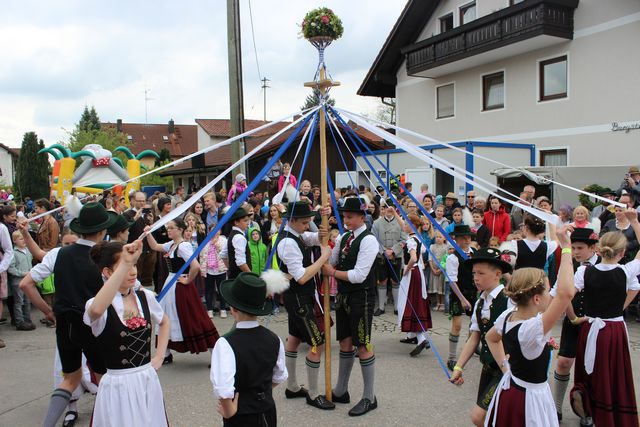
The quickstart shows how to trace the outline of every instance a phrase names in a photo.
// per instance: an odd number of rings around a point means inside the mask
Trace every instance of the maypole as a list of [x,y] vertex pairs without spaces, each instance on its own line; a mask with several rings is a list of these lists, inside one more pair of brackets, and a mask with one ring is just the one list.
[[[318,68],[314,77],[314,81],[305,83],[304,87],[310,87],[316,96],[321,107],[319,113],[320,161],[321,180],[320,184],[322,205],[324,206],[329,196],[327,186],[326,120],[326,111],[324,107],[331,86],[338,86],[340,83],[327,78],[324,57],[324,52],[334,39],[341,37],[343,30],[342,23],[332,10],[324,7],[315,9],[307,13],[301,25],[303,36],[318,50],[319,58]],[[332,398],[331,359],[331,329],[329,279],[324,276],[322,285],[324,292],[323,301],[325,344],[325,397],[329,402]],[[327,216],[322,216],[322,227],[328,230],[329,226]],[[323,240],[322,245],[327,245],[328,235]]]

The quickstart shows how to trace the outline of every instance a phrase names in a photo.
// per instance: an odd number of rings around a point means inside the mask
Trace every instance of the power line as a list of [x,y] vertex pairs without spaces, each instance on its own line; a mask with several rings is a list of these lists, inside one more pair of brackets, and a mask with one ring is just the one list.
[[254,25],[253,22],[251,4],[251,0],[248,0],[248,4],[250,19],[252,38],[254,50],[255,58],[258,74],[259,79],[262,81],[262,75],[260,69],[255,39]]

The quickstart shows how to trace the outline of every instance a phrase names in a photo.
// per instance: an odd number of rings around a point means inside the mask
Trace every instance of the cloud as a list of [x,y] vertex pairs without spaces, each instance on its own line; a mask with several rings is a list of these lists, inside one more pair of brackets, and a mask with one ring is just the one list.
[[[229,113],[227,54],[226,6],[224,2],[186,0],[178,5],[172,2],[128,2],[116,0],[106,5],[98,2],[71,0],[50,3],[31,0],[3,2],[3,19],[11,24],[0,28],[0,45],[4,59],[0,64],[0,95],[5,103],[0,108],[0,142],[18,147],[25,131],[34,130],[49,144],[66,138],[63,128],[72,129],[85,105],[94,105],[103,121],[145,122],[145,89],[149,89],[150,100],[146,104],[149,123],[164,123],[173,117],[178,123],[194,123],[194,117],[226,118]],[[303,39],[298,39],[299,23],[306,12],[319,5],[313,0],[286,1],[282,0],[252,1],[253,23],[261,75],[257,71],[249,14],[249,0],[240,0],[241,13],[245,114],[246,118],[263,118],[263,99],[260,77],[265,76],[271,80],[267,95],[267,117],[271,119],[292,112],[302,105],[309,90],[301,85],[312,78],[317,64],[317,52]],[[326,51],[326,62],[333,77],[343,84],[332,94],[341,106],[360,112],[368,112],[375,108],[378,100],[356,96],[356,91],[405,3],[398,1],[348,2],[334,0],[323,2],[342,18],[346,34]]]

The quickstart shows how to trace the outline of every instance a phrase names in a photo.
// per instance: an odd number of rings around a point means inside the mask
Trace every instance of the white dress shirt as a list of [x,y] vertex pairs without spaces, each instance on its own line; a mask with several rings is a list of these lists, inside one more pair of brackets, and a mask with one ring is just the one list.
[[[501,284],[500,284],[489,293],[485,291],[481,293],[474,306],[473,311],[471,318],[471,322],[470,329],[472,331],[480,332],[479,321],[476,316],[478,305],[484,303],[482,307],[481,314],[481,318],[486,319],[490,319],[490,309],[492,302],[505,287]],[[507,302],[507,306],[506,311],[511,309],[516,306],[509,297]]]
[[[554,253],[558,246],[558,242],[552,240],[550,241],[546,241],[547,246],[546,259],[547,259]],[[535,240],[523,239],[524,242],[532,252],[535,252],[542,241],[543,240]],[[518,250],[517,240],[512,240],[510,243],[511,249],[517,256]]]
[[[379,243],[373,234],[369,234],[361,240],[356,263],[353,269],[347,271],[349,282],[356,284],[364,282],[368,275],[378,254]],[[340,243],[344,235],[338,236],[331,254],[330,263],[334,266],[338,264],[340,253]],[[353,231],[354,239],[367,229],[366,224]]]
[[[446,266],[445,270],[448,277],[452,282],[457,282],[458,280],[459,261],[458,257],[454,254],[449,254],[446,259]],[[468,251],[470,252],[465,252],[469,257],[472,252]]]
[[13,247],[11,237],[9,233],[8,229],[4,224],[0,223],[0,246],[4,254],[0,262],[0,273],[7,271],[11,262],[13,258]]
[[[235,382],[236,366],[235,355],[229,343],[224,337],[220,337],[217,341],[212,352],[211,359],[211,364],[210,379],[213,385],[214,395],[221,399],[232,399],[235,395],[235,390],[234,386]],[[272,383],[279,384],[287,380],[288,374],[285,364],[284,346],[279,338],[279,351],[277,361],[273,370]],[[248,329],[258,327],[259,325],[258,321],[241,321],[236,324],[236,329]]]
[[[85,311],[83,316],[83,320],[85,324],[91,327],[93,335],[97,337],[104,331],[107,321],[108,309],[98,318],[91,320],[88,310],[95,298],[90,298],[85,305]],[[141,288],[145,295],[149,309],[152,324],[159,324],[162,320],[164,313],[155,296],[151,291]],[[111,304],[114,308],[120,320],[123,324],[125,323],[124,316],[124,307],[122,294],[117,292]],[[136,300],[140,317],[144,317],[143,309],[140,301],[136,294]]]
[[[304,275],[306,270],[303,266],[303,255],[297,243],[291,237],[286,237],[281,239],[277,247],[277,254],[283,264],[287,266],[288,273],[297,281]],[[320,242],[318,237],[318,233],[306,232],[301,234],[286,225],[284,230],[299,238],[308,246],[319,246]]]
[[[630,289],[631,291],[640,290],[640,285],[637,277],[640,273],[640,260],[634,259],[634,260],[624,265],[616,264],[606,264],[600,263],[593,266],[601,271],[609,271],[619,267],[623,269],[627,277],[626,287],[628,292]],[[586,266],[580,266],[574,276],[575,288],[579,291],[584,290],[584,275]]]
[[[248,242],[245,236],[245,232],[241,229],[234,226],[231,230],[236,230],[241,232],[243,234],[237,234],[233,236],[232,243],[235,253],[235,261],[237,266],[239,266],[247,263],[246,258],[246,247]],[[220,253],[220,257],[223,259],[228,259],[228,246],[225,246]]]
[[518,332],[518,339],[523,356],[528,360],[533,360],[540,356],[546,347],[552,331],[550,329],[545,335],[542,319],[542,313],[538,313],[536,316],[526,320],[510,321],[506,321],[506,331],[503,330],[504,322],[507,315],[515,309],[513,308],[506,310],[499,316],[494,325],[497,333],[502,336],[518,324],[522,324]]
[[[53,272],[54,268],[57,258],[58,253],[61,248],[58,247],[51,250],[43,257],[42,261],[31,269],[30,272],[32,279],[37,283],[41,282],[50,276]],[[86,246],[93,247],[96,243],[82,238],[77,240],[75,244],[85,245]]]

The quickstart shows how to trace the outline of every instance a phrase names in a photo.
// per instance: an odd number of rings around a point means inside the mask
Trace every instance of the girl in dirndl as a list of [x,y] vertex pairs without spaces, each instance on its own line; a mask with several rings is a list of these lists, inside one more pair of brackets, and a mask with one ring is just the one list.
[[[102,241],[91,249],[91,258],[98,266],[106,282],[94,298],[87,300],[83,321],[89,326],[103,349],[107,372],[100,381],[96,398],[92,420],[92,425],[96,427],[127,427],[168,426],[160,382],[156,372],[162,365],[170,328],[169,320],[151,292],[142,288],[134,290],[137,280],[136,262],[142,251],[141,241],[126,245],[120,242],[110,242]],[[158,325],[159,332],[158,345],[155,356],[151,358],[151,346],[152,324]]]
[[[640,289],[637,277],[640,272],[640,253],[630,262],[624,265],[618,264],[624,256],[628,239],[620,232],[608,232],[602,236],[598,245],[602,262],[593,266],[580,266],[575,275],[575,287],[579,290],[584,289],[584,299],[585,317],[576,321],[582,323],[577,348],[574,386],[570,393],[572,410],[581,418],[581,425],[628,427],[637,427],[639,422],[630,357],[627,329],[623,317],[623,311],[635,297]],[[640,239],[640,226],[635,208],[628,208],[625,213],[637,238]]]
[[576,292],[573,281],[573,271],[570,240],[568,232],[572,227],[566,227],[558,231],[558,240],[562,247],[561,263],[558,276],[556,297],[552,299],[549,293],[549,282],[543,270],[532,267],[524,267],[515,271],[505,291],[516,305],[515,309],[507,310],[499,316],[491,330],[487,334],[486,339],[492,354],[504,373],[488,408],[485,426],[536,427],[559,426],[554,400],[547,379],[548,368],[551,356],[551,349],[548,344],[552,328],[563,315]]
[[[400,288],[398,306],[398,323],[402,331],[408,333],[407,339],[417,338],[417,345],[409,354],[414,357],[421,353],[424,349],[430,347],[426,331],[432,327],[431,313],[427,296],[427,286],[424,274],[424,263],[422,254],[426,251],[420,238],[414,232],[408,222],[403,222],[403,231],[409,235],[403,250],[403,262],[404,266],[403,275],[400,281]],[[421,220],[416,214],[409,214],[408,219],[420,234],[422,224]]]
[[[219,336],[216,328],[206,311],[194,282],[195,277],[199,274],[200,266],[198,261],[194,258],[175,283],[164,295],[160,301],[160,305],[168,316],[171,322],[170,339],[165,355],[164,364],[173,363],[173,357],[170,351],[198,353],[212,350]],[[168,254],[167,261],[169,269],[169,274],[163,286],[163,290],[172,280],[181,267],[186,263],[193,254],[193,249],[190,243],[183,240],[183,236],[186,225],[181,219],[176,218],[166,224],[167,233],[170,241],[161,245],[157,243],[152,234],[147,235],[149,247],[156,251],[161,251]]]

